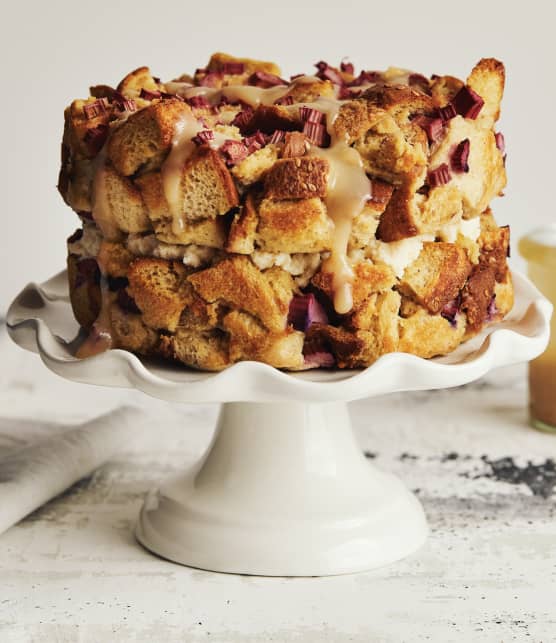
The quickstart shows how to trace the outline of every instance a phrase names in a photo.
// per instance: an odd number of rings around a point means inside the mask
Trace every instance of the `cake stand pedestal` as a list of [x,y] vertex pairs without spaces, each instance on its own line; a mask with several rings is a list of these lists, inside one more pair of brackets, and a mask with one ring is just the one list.
[[136,529],[137,538],[148,550],[176,562],[209,570],[262,575],[295,576],[329,575],[366,570],[393,562],[417,550],[426,539],[427,527],[423,509],[414,495],[394,476],[377,470],[366,460],[353,437],[346,402],[396,391],[444,388],[471,382],[496,367],[532,359],[543,351],[548,341],[551,305],[524,277],[514,273],[516,304],[508,318],[441,359],[425,360],[399,352],[382,357],[370,368],[359,371],[312,371],[286,374],[261,363],[241,362],[219,373],[198,372],[165,363],[143,360],[125,350],[113,350],[83,361],[73,356],[77,326],[72,317],[64,272],[43,284],[29,284],[14,301],[8,311],[8,329],[16,344],[39,353],[46,366],[66,379],[99,385],[135,387],[152,396],[170,401],[192,403],[223,402],[214,438],[200,463],[147,495]]

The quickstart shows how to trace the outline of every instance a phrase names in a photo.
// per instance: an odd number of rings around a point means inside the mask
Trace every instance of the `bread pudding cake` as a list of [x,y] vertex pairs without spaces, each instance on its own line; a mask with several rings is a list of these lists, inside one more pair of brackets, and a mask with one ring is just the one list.
[[276,64],[216,53],[205,68],[164,83],[143,66],[127,75],[115,89],[105,85],[90,87],[90,98],[75,101],[66,109],[59,188],[64,200],[80,217],[82,226],[68,239],[68,270],[71,301],[76,319],[89,335],[77,354],[83,358],[109,348],[123,348],[141,355],[164,357],[198,369],[219,370],[241,360],[257,360],[289,371],[318,367],[365,368],[386,352],[403,351],[427,358],[448,353],[489,324],[499,321],[512,308],[513,292],[508,266],[509,227],[498,227],[488,206],[506,185],[504,138],[495,128],[504,86],[504,66],[495,59],[481,59],[465,82],[451,76],[425,76],[398,68],[357,73],[348,61],[336,68],[320,61],[313,75],[296,75],[284,81]]

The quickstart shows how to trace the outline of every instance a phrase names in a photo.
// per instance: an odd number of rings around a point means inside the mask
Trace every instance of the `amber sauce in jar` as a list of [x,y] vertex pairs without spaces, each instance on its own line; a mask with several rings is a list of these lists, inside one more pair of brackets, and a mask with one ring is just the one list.
[[[542,430],[556,432],[556,315],[553,315],[551,322],[551,335],[548,347],[542,355],[530,363],[529,370],[530,413],[532,422],[535,427]],[[519,246],[520,253],[528,262],[528,275],[537,288],[556,306],[556,223],[537,230],[521,239]]]

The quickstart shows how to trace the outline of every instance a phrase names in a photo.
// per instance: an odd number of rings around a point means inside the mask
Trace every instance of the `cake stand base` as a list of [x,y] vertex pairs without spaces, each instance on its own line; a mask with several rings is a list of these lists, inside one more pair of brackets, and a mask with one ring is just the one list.
[[396,477],[377,470],[366,460],[353,435],[346,403],[305,404],[301,403],[242,403],[225,403],[221,410],[214,438],[202,460],[186,473],[148,494],[135,531],[139,542],[152,552],[178,563],[214,571],[273,576],[315,576],[340,574],[372,569],[395,561],[413,552],[423,544],[427,535],[426,519],[419,501]]

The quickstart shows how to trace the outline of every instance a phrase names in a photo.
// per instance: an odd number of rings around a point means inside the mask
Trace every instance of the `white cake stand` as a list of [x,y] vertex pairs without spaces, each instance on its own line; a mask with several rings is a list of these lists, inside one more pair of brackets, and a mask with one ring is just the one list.
[[523,277],[515,273],[516,305],[506,320],[463,345],[447,357],[425,360],[401,352],[384,356],[368,369],[357,371],[311,371],[292,375],[256,362],[241,362],[220,373],[199,372],[163,363],[140,359],[125,350],[113,350],[86,360],[74,359],[72,341],[79,330],[70,309],[65,272],[42,284],[28,284],[8,309],[8,330],[16,344],[38,353],[48,368],[67,379],[90,384],[136,388],[152,396],[174,402],[198,403],[223,402],[215,436],[203,459],[192,469],[147,495],[136,529],[137,538],[147,549],[176,562],[210,570],[250,574],[289,576],[329,575],[366,570],[390,563],[417,550],[427,538],[427,524],[421,504],[398,479],[369,465],[352,435],[346,402],[397,391],[436,389],[461,385],[477,379],[495,367],[529,360],[542,353],[548,341],[551,304]]

